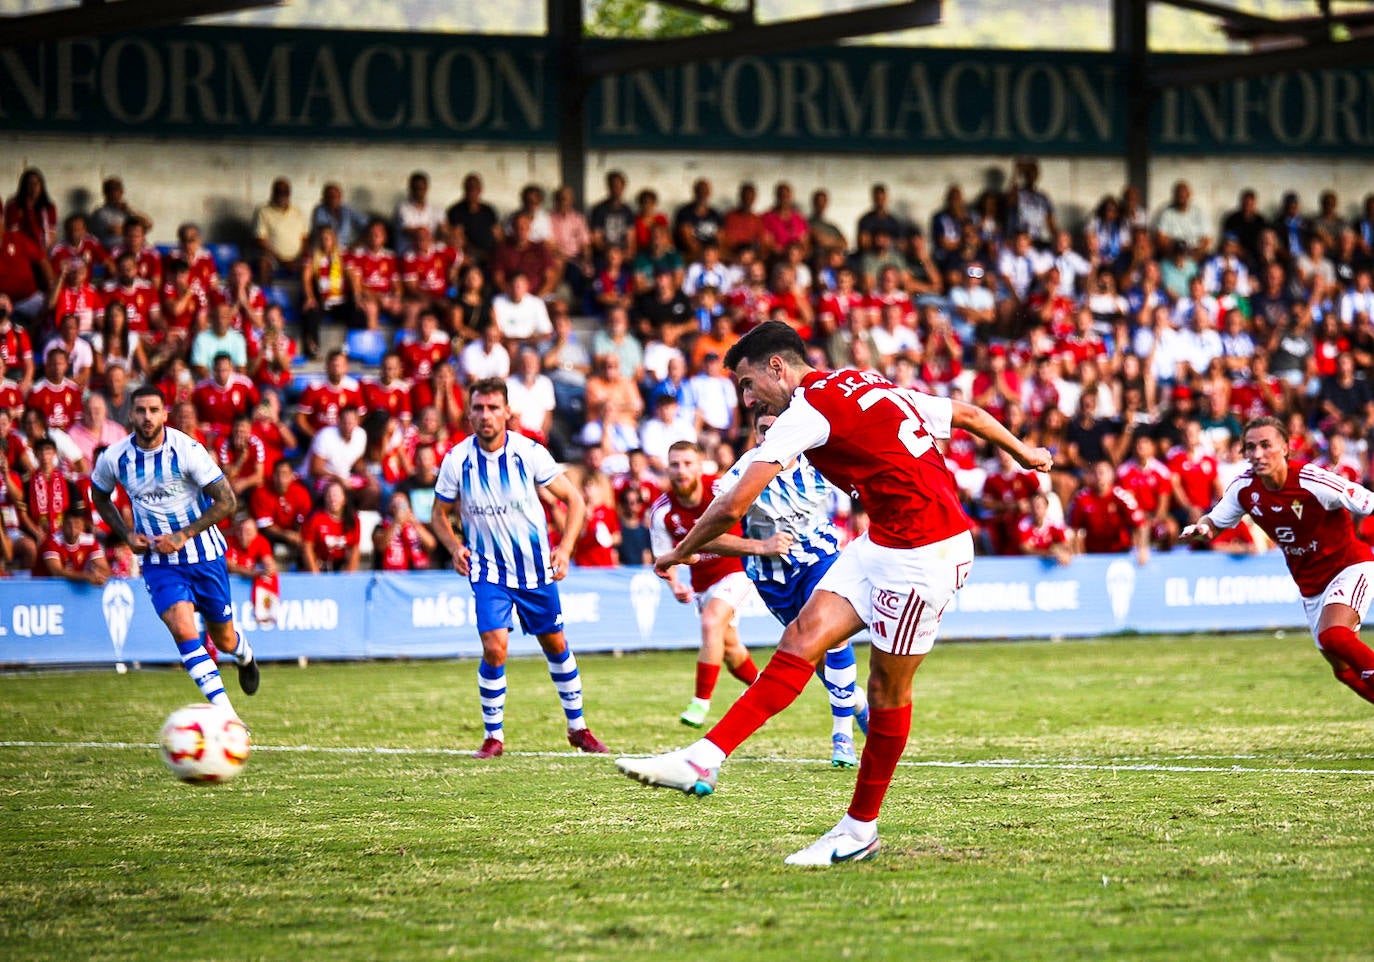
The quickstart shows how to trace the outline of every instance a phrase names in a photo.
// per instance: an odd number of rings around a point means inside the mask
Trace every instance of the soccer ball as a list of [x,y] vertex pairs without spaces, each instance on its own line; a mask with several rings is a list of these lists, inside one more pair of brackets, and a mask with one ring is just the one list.
[[180,708],[170,714],[163,725],[159,742],[161,759],[177,778],[187,782],[220,782],[234,778],[246,765],[250,752],[249,734],[243,723],[228,710],[206,703],[199,703]]

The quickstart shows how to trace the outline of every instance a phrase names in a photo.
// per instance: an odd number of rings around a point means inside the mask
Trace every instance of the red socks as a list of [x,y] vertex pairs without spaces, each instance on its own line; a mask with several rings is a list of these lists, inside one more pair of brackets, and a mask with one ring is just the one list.
[[1336,625],[1321,632],[1318,639],[1321,649],[1346,663],[1346,668],[1335,671],[1335,677],[1366,700],[1374,704],[1374,686],[1362,677],[1362,672],[1374,670],[1374,652],[1360,640],[1356,632],[1346,626]]
[[709,701],[712,697],[718,678],[721,666],[706,663],[698,662],[696,668],[695,697],[704,701]]
[[882,802],[907,742],[911,724],[912,706],[908,704],[904,707],[892,709],[871,709],[868,735],[862,753],[855,789],[848,813],[851,818],[866,822],[876,821]]
[[746,685],[751,685],[759,678],[759,671],[751,656],[747,654],[744,661],[735,666],[727,666],[731,675]]
[[728,756],[770,718],[787,708],[800,694],[814,673],[815,666],[807,660],[783,651],[777,651],[754,683],[750,685],[719,722],[707,733],[706,738]]

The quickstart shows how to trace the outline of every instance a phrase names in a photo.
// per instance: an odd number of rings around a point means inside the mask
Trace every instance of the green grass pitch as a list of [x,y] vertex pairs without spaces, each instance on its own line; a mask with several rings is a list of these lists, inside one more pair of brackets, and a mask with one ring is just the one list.
[[[781,859],[831,826],[845,808],[855,775],[828,767],[829,715],[818,683],[727,763],[717,795],[700,801],[642,787],[616,774],[610,759],[572,754],[542,659],[510,663],[506,758],[483,763],[467,758],[481,737],[474,662],[266,665],[260,694],[236,699],[257,743],[248,771],[226,786],[186,786],[171,779],[150,747],[166,712],[198,697],[181,670],[0,674],[0,959],[27,960],[677,960],[1335,960],[1374,959],[1370,923],[1374,916],[1374,709],[1334,682],[1304,635],[1140,638],[1062,643],[942,644],[918,674],[913,734],[884,811],[878,858],[825,871],[788,868]],[[616,752],[645,753],[682,745],[694,736],[675,719],[691,695],[692,653],[581,657],[590,725]],[[718,717],[739,689],[723,677],[712,716]]]

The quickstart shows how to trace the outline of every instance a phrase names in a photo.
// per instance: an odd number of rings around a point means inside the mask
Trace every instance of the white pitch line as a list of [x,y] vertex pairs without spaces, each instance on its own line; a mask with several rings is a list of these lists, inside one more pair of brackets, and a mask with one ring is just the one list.
[[[1330,768],[1258,767],[1235,764],[1224,766],[1185,765],[1145,761],[1136,755],[1129,761],[1030,760],[1026,759],[948,760],[908,760],[897,763],[904,768],[1131,772],[1308,775],[1352,775],[1374,777],[1374,769]],[[348,746],[274,745],[254,745],[253,751],[310,754],[470,757],[472,751],[463,749]],[[156,751],[157,743],[108,742],[0,741],[0,748],[28,748],[138,750]],[[811,765],[828,765],[829,759],[810,759],[744,756],[731,759],[737,763]],[[520,758],[571,759],[595,760],[599,756],[576,752],[506,751],[505,756]],[[1228,756],[1202,756],[1215,760],[1238,759],[1254,760],[1257,756],[1246,755]]]

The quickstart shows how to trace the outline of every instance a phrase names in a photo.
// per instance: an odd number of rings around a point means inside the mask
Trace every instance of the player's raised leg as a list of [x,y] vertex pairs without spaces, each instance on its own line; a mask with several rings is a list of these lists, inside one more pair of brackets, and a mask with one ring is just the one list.
[[[1362,642],[1357,632],[1361,619],[1361,612],[1346,604],[1332,603],[1322,607],[1319,622],[1315,632],[1317,644],[1323,655],[1331,665],[1336,678],[1365,700],[1374,703],[1374,651]],[[1356,589],[1368,595],[1368,583]]]
[[704,738],[679,751],[643,759],[625,758],[617,760],[617,768],[630,777],[652,786],[673,788],[690,795],[704,795],[713,793],[721,763],[745,740],[772,717],[787,708],[800,695],[826,651],[865,626],[848,600],[830,591],[818,590],[784,631],[778,649],[755,681]]

